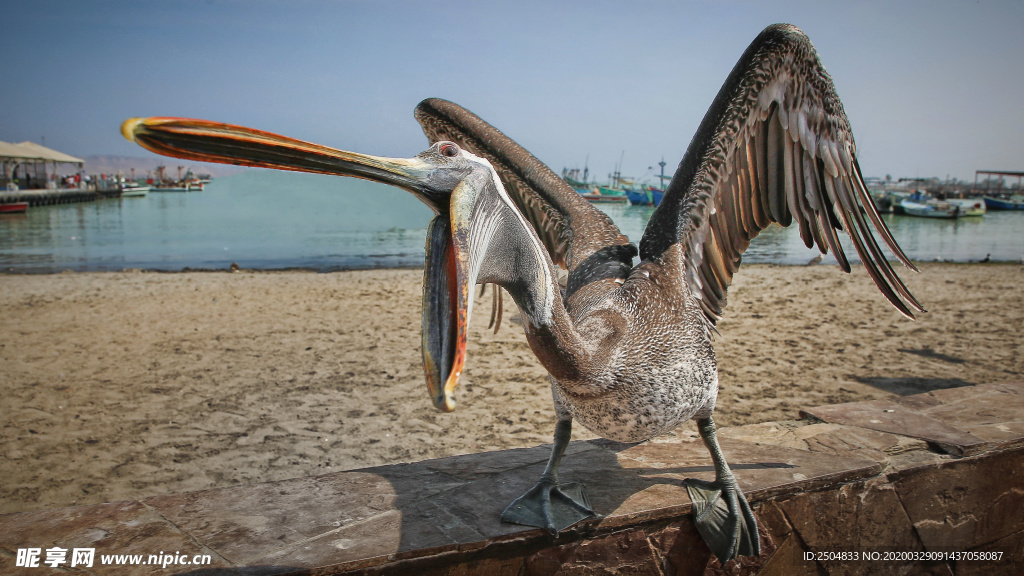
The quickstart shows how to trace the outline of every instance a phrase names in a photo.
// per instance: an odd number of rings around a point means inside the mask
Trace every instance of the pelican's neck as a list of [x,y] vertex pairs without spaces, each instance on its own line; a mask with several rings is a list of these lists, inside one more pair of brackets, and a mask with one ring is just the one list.
[[479,202],[481,207],[474,219],[473,232],[480,249],[473,252],[481,257],[474,267],[481,274],[475,278],[478,282],[499,284],[512,296],[520,310],[529,344],[546,369],[557,379],[577,379],[585,362],[585,347],[565,306],[553,263],[532,225],[528,223],[508,194],[493,168],[489,173],[490,180],[488,190],[495,194]]
[[583,340],[562,300],[561,289],[555,280],[554,270],[548,265],[548,282],[538,283],[510,282],[501,286],[514,298],[520,311],[527,340],[532,350],[550,374],[560,381],[574,381],[582,378],[582,366],[591,363],[586,360],[586,349]]

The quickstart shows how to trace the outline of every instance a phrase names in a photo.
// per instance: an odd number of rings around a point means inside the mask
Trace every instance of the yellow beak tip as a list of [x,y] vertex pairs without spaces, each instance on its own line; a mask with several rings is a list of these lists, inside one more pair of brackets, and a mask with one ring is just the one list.
[[131,142],[135,142],[135,128],[144,122],[144,118],[137,118],[131,118],[123,122],[121,126],[121,132],[124,137]]
[[442,396],[434,400],[435,407],[440,411],[446,413],[454,411],[456,402],[450,394],[446,393]]

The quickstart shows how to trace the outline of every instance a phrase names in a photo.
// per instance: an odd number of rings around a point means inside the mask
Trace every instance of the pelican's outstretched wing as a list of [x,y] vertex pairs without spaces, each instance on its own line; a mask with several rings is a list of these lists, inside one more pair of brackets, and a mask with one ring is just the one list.
[[430,142],[450,140],[491,163],[517,206],[534,228],[556,264],[590,277],[579,280],[596,279],[602,272],[589,273],[595,260],[599,261],[596,267],[605,270],[614,269],[617,276],[624,277],[630,268],[635,249],[606,214],[598,210],[539,160],[501,132],[471,112],[449,101],[433,98],[422,101],[414,112]]
[[740,58],[703,120],[675,174],[670,187],[648,225],[640,245],[641,259],[655,258],[677,242],[685,251],[685,280],[712,322],[719,318],[726,303],[726,291],[751,239],[773,222],[787,227],[796,220],[804,243],[825,253],[831,250],[845,272],[851,268],[836,235],[837,230],[845,230],[869,274],[885,297],[904,315],[913,318],[913,310],[924,311],[885,258],[868,221],[896,257],[907,267],[917,270],[897,244],[873,205],[863,180],[849,123],[831,80],[807,36],[795,26],[780,24],[766,28]]

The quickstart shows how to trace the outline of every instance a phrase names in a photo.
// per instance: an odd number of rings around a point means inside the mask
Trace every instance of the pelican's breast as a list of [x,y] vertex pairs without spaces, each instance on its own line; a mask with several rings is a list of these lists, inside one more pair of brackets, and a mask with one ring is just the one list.
[[577,323],[585,341],[602,343],[591,352],[597,352],[602,367],[585,373],[589,381],[584,383],[561,382],[552,378],[553,398],[559,412],[568,414],[589,430],[612,440],[634,442],[665,433],[689,419],[709,415],[714,406],[718,385],[716,361],[708,333],[699,317],[699,305],[682,297],[666,297],[659,289],[641,289],[639,294],[624,294],[619,306],[593,310]]

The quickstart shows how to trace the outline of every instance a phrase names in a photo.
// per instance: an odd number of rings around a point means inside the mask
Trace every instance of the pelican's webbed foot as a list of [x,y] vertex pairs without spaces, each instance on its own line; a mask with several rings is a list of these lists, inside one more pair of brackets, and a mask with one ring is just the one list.
[[547,529],[550,533],[555,534],[580,521],[595,515],[591,507],[583,485],[578,483],[560,484],[558,480],[558,466],[571,436],[571,420],[560,420],[557,425],[552,453],[547,466],[538,483],[525,494],[511,503],[501,515],[502,521]]
[[501,516],[502,521],[513,523],[544,528],[554,535],[578,522],[594,515],[583,485],[578,483],[574,483],[559,485],[543,480],[508,506]]
[[714,423],[710,417],[698,422],[700,434],[712,455],[716,471],[716,480],[711,482],[689,478],[683,482],[693,503],[693,518],[697,529],[711,550],[723,564],[739,555],[756,556],[761,553],[756,520],[747,501],[725,461],[717,441]]

